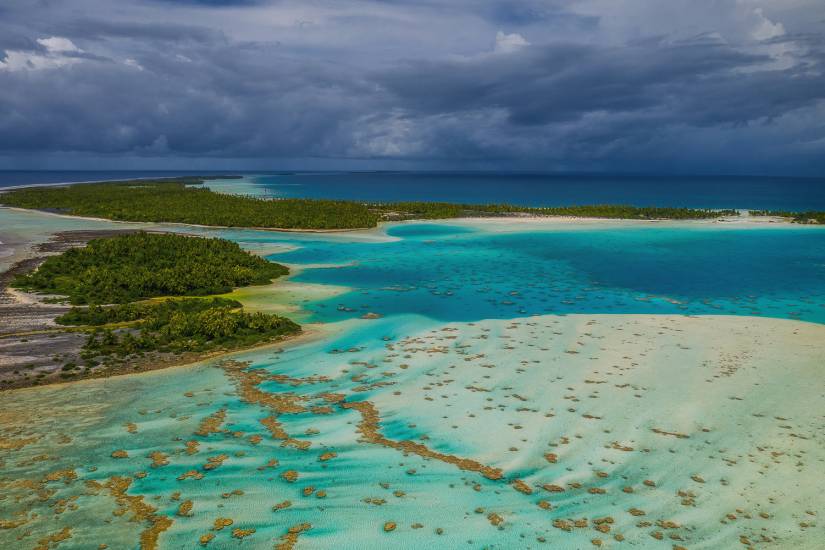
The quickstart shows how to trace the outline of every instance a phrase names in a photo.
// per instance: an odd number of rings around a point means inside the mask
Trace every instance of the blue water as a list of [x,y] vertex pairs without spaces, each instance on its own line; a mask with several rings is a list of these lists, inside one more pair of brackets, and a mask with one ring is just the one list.
[[[116,476],[129,479],[128,496],[141,499],[172,523],[159,537],[160,549],[200,548],[199,537],[215,535],[206,548],[272,549],[294,525],[309,524],[295,548],[591,548],[597,536],[612,548],[670,548],[674,544],[651,538],[652,522],[664,517],[684,527],[667,531],[688,548],[735,548],[744,534],[763,533],[775,538],[799,531],[797,549],[818,548],[816,529],[798,529],[821,493],[821,390],[816,349],[782,348],[783,360],[766,365],[748,357],[777,349],[792,330],[810,333],[813,326],[777,322],[778,342],[750,342],[766,332],[747,333],[754,320],[739,316],[743,329],[736,347],[716,340],[707,348],[676,324],[661,328],[613,315],[576,327],[583,320],[541,317],[520,321],[517,331],[490,319],[511,319],[535,313],[703,313],[791,318],[825,324],[825,227],[681,223],[665,224],[516,225],[421,222],[389,226],[390,241],[357,234],[335,235],[177,227],[250,244],[279,243],[297,248],[270,259],[307,266],[293,280],[351,287],[333,298],[298,303],[317,321],[349,320],[374,311],[384,318],[336,324],[325,337],[280,350],[270,346],[236,355],[258,373],[277,375],[254,385],[264,396],[299,399],[305,410],[287,412],[247,396],[223,370],[205,365],[19,392],[0,392],[0,435],[24,446],[0,448],[6,479],[3,520],[23,518],[28,522],[0,532],[1,548],[29,547],[71,525],[71,538],[59,548],[137,548],[149,522],[135,520],[105,491],[92,490]],[[325,400],[330,393],[375,405],[383,438],[420,442],[436,452],[471,458],[504,469],[500,481],[366,439],[361,414]],[[589,527],[566,532],[553,526],[556,518],[616,518],[608,535]],[[289,437],[312,445],[303,451],[274,436],[261,422],[275,415]],[[584,487],[550,495],[540,484],[582,482]],[[202,421],[223,410],[225,418],[213,432],[201,432]],[[656,435],[652,427],[692,431],[685,439]],[[515,477],[535,490],[528,496],[507,485]],[[696,505],[686,506],[678,495],[685,490],[697,492]],[[0,224],[25,215],[0,208]],[[169,464],[152,466],[151,452],[162,452]],[[232,529],[215,530],[217,518],[232,518]],[[718,522],[741,502],[736,522]],[[69,468],[78,479],[44,477]],[[487,513],[501,513],[506,523],[492,526]],[[183,500],[194,503],[191,516],[178,513]],[[629,513],[633,507],[645,510],[649,525]],[[256,529],[241,543],[233,529]],[[280,477],[290,469],[301,474],[295,483]],[[224,457],[220,468],[205,468],[211,457]],[[540,498],[552,501],[552,511],[536,506]],[[616,450],[614,442],[630,444],[636,451]],[[560,453],[558,465],[544,457],[547,452]],[[611,541],[615,532],[627,537],[621,546]],[[276,512],[272,506],[287,500],[293,505]],[[399,525],[391,534],[383,530],[388,520]],[[127,450],[128,459],[112,457],[114,450]],[[328,450],[337,453],[331,461],[320,460]],[[604,488],[604,497],[588,491],[590,487]],[[204,478],[184,478],[193,470]]]
[[[177,177],[195,175],[206,175],[213,174],[213,172],[201,170],[189,171],[180,171],[170,170],[162,171],[132,170],[108,170],[104,171],[88,170],[42,171],[32,171],[0,170],[0,188],[24,185],[83,182],[98,181],[108,181],[160,177]],[[226,174],[226,172],[218,172],[217,174]]]
[[671,206],[701,208],[741,208],[795,210],[825,209],[825,178],[750,177],[677,176],[579,175],[521,174],[507,173],[391,173],[387,172],[343,173],[303,173],[249,176],[250,181],[275,196],[315,198],[331,198],[376,201],[438,201],[472,203],[504,203],[528,206],[557,206],[581,204],[616,203],[640,206]]
[[754,315],[797,319],[825,323],[825,228],[796,226],[784,228],[746,229],[685,224],[671,227],[632,227],[610,226],[588,229],[527,230],[515,233],[495,233],[446,224],[419,224],[392,227],[388,233],[400,240],[379,243],[333,242],[323,239],[295,242],[294,238],[284,238],[282,242],[301,245],[299,250],[270,256],[271,260],[297,264],[349,264],[342,267],[307,269],[295,277],[295,281],[352,287],[349,293],[306,305],[317,321],[331,321],[357,317],[369,312],[387,315],[412,313],[445,322],[518,317],[530,314],[565,313],[665,313]]
[[[800,210],[825,209],[825,178],[686,176],[576,175],[571,174],[426,172],[328,172],[254,173],[232,171],[236,174],[245,175],[249,183],[267,195],[284,197],[329,198],[374,201],[441,201],[471,203],[504,203],[532,206],[559,206],[576,204],[617,203],[645,206],[674,206],[704,208],[738,208]],[[149,177],[219,174],[228,172],[188,171],[0,171],[0,188],[17,185],[123,179]]]

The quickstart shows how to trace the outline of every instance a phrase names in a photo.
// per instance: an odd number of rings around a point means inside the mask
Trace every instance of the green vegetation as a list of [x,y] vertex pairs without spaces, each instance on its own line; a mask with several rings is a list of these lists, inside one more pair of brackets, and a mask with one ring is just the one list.
[[[93,367],[103,362],[109,365],[130,361],[148,353],[174,354],[236,348],[266,341],[300,332],[300,326],[288,319],[274,315],[243,312],[241,302],[220,297],[198,298],[179,296],[201,296],[228,292],[234,287],[268,283],[289,271],[284,266],[266,261],[243,250],[235,243],[226,240],[140,232],[89,241],[85,248],[76,248],[48,258],[35,272],[17,276],[12,285],[27,290],[65,296],[72,304],[91,304],[86,307],[75,307],[55,320],[58,324],[78,327],[90,333],[81,354],[87,366]],[[64,370],[71,371],[77,366],[68,362]],[[153,297],[169,297],[164,299],[144,300]]]
[[84,358],[91,361],[98,357],[114,355],[123,357],[139,353],[152,351],[178,353],[195,351],[200,352],[222,347],[237,347],[300,332],[300,326],[286,318],[260,313],[247,313],[240,310],[241,304],[232,300],[188,298],[180,300],[170,300],[158,303],[117,305],[106,308],[95,307],[86,309],[75,308],[57,320],[63,324],[83,324],[102,326],[112,322],[131,321],[129,330],[114,330],[109,327],[91,332],[84,347]]
[[67,296],[72,304],[97,304],[124,303],[155,296],[194,296],[226,293],[235,287],[266,283],[289,272],[284,266],[266,261],[243,250],[235,243],[226,240],[140,232],[134,234],[91,240],[85,248],[71,249],[58,256],[49,257],[35,272],[16,277],[11,285],[29,291]]
[[43,209],[67,214],[127,221],[160,222],[174,222],[215,226],[302,229],[341,229],[374,227],[381,216],[362,204],[344,201],[293,199],[273,200],[215,193],[207,189],[189,185],[194,181],[137,181],[71,185],[64,187],[42,187],[13,190],[0,195],[0,202],[6,205],[34,209]]
[[636,219],[701,219],[738,214],[733,210],[714,210],[679,208],[638,207],[622,205],[601,205],[537,208],[501,204],[479,205],[430,202],[364,203],[354,201],[295,199],[268,199],[216,193],[192,184],[202,183],[203,179],[187,178],[179,180],[142,180],[74,185],[63,187],[42,187],[17,189],[0,194],[0,202],[9,206],[45,210],[73,215],[97,217],[116,220],[150,222],[174,222],[216,226],[327,230],[375,227],[381,220],[428,219],[443,219],[460,217],[517,215],[562,216]]
[[819,224],[825,224],[825,211],[810,211],[798,212],[774,210],[749,210],[751,216],[773,216],[789,218],[796,223]]
[[160,320],[161,324],[167,321],[174,315],[180,313],[189,315],[215,308],[240,309],[243,305],[235,300],[217,297],[211,298],[198,298],[168,299],[160,301],[150,301],[129,303],[106,307],[95,305],[87,307],[72,307],[70,311],[57,318],[56,323],[63,325],[73,325],[100,326],[110,324],[130,323],[141,320],[150,319]]
[[510,205],[477,205],[429,202],[402,202],[398,203],[376,204],[371,206],[382,210],[386,217],[395,216],[401,219],[409,218],[420,219],[441,219],[461,217],[498,216],[521,214],[544,216],[586,217],[620,219],[704,219],[722,216],[738,215],[737,210],[718,210],[679,208],[637,207],[626,205],[593,205],[558,207],[525,207]]
[[794,217],[794,221],[798,223],[810,223],[825,224],[825,211],[808,211],[797,213]]

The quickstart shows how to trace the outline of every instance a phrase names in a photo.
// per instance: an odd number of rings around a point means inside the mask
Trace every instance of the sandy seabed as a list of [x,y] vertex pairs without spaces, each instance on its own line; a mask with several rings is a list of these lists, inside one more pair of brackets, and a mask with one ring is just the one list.
[[[743,316],[619,315],[552,315],[446,324],[408,315],[330,323],[311,338],[163,371],[0,393],[0,547],[7,548],[237,548],[663,548],[821,548],[825,458],[825,324]],[[111,227],[115,224],[4,210],[8,262],[58,230]],[[346,287],[290,282],[233,292],[250,309],[301,315],[300,304],[345,292]],[[530,219],[450,221],[500,232],[661,223]],[[306,239],[384,242],[384,229]],[[289,251],[289,246],[249,241],[241,244],[261,255]],[[770,221],[717,222],[713,227],[762,227]],[[251,231],[202,231],[206,234],[251,238]],[[714,222],[673,222],[705,227]]]
[[163,548],[196,547],[205,535],[211,548],[270,548],[295,539],[294,548],[541,548],[634,547],[651,548],[819,548],[822,540],[823,461],[825,326],[795,321],[732,316],[610,315],[547,316],[442,324],[402,318],[343,322],[329,338],[235,355],[236,361],[0,394],[4,502],[0,542],[28,548],[69,528],[63,548],[105,542],[112,548]]

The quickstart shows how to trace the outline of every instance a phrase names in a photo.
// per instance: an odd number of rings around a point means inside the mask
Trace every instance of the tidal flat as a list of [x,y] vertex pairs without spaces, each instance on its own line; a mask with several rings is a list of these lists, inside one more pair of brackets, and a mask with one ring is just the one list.
[[248,307],[279,308],[317,326],[311,339],[233,354],[185,367],[0,393],[1,545],[24,548],[385,548],[818,548],[822,541],[825,379],[825,228],[697,223],[512,223],[475,221],[395,224],[363,235],[306,235],[234,230],[196,230],[230,239],[297,269],[275,301],[262,288],[236,296]]

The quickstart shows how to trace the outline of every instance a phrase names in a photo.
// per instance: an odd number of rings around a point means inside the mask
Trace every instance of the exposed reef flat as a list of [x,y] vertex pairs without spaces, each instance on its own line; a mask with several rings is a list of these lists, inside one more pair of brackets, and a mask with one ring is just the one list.
[[13,387],[19,384],[29,385],[32,380],[49,381],[58,374],[62,365],[70,361],[79,361],[79,352],[86,338],[82,333],[61,327],[54,322],[55,318],[69,310],[70,306],[46,301],[45,297],[27,293],[7,286],[15,276],[33,270],[49,256],[75,247],[84,246],[89,240],[135,232],[128,229],[68,230],[56,233],[48,240],[39,244],[27,243],[22,247],[26,254],[15,254],[24,257],[0,274],[0,317],[4,321],[0,326],[0,382],[6,387]]
[[113,231],[135,229],[149,226],[149,224],[142,224],[87,220],[54,214],[13,208],[0,207],[0,273],[4,272],[20,261],[42,255],[42,251],[36,250],[39,245],[52,246],[49,242],[55,242],[55,234],[66,232]]
[[[323,322],[322,338],[270,346],[195,365],[127,376],[0,392],[0,547],[115,548],[490,548],[819,548],[823,535],[823,377],[825,325],[749,315],[821,319],[821,228],[749,222],[635,222],[509,218],[430,224],[393,224],[368,232],[305,235],[187,227],[188,231],[225,237],[302,269],[277,298],[267,292],[240,298],[248,307],[305,309],[309,320]],[[68,229],[64,224],[122,225],[0,209],[1,216],[26,216],[37,223],[19,226],[22,236]],[[738,316],[688,316],[675,313],[737,312]],[[571,311],[570,316],[528,314]]]
[[824,398],[822,384],[825,326],[797,321],[729,316],[628,315],[548,315],[505,320],[439,324],[411,316],[346,322],[325,339],[233,355],[233,360],[138,375],[0,393],[4,507],[0,544],[32,546],[51,536],[67,537],[66,545],[153,548],[228,547],[242,539],[244,547],[375,548],[589,548],[818,548],[822,538]]
[[[147,344],[135,351],[134,331],[121,322],[134,320],[128,310],[120,323],[111,323],[123,338],[132,337],[131,343],[115,353],[98,347],[90,347],[98,344],[101,322],[76,320],[58,325],[58,317],[70,311],[67,301],[84,303],[87,297],[74,294],[79,288],[86,288],[84,278],[71,275],[80,258],[92,258],[92,251],[104,259],[96,267],[99,271],[109,269],[111,262],[106,254],[122,250],[122,246],[131,246],[133,251],[143,253],[154,245],[155,255],[180,266],[181,248],[186,248],[191,257],[193,247],[202,259],[217,250],[213,243],[222,243],[222,264],[210,259],[216,280],[233,282],[231,269],[223,267],[230,261],[243,262],[258,269],[256,282],[265,281],[287,272],[284,267],[250,256],[231,241],[212,241],[212,248],[203,240],[156,232],[140,232],[130,229],[95,229],[57,232],[47,241],[30,247],[31,257],[19,261],[0,275],[0,313],[5,321],[0,328],[0,386],[4,389],[55,382],[60,380],[108,376],[130,372],[152,370],[200,360],[233,350],[282,340],[287,332],[301,330],[291,321],[271,322],[278,317],[260,316],[272,324],[264,328],[251,329],[253,338],[207,341],[198,346],[195,333],[190,331],[177,348],[164,344]],[[107,286],[100,285],[93,293],[103,289],[104,293],[88,299],[122,303],[129,285],[152,285],[145,281],[150,272],[144,270],[142,279],[132,275],[144,265],[136,261],[132,267],[106,273],[120,283]],[[40,294],[31,294],[10,286],[17,276],[27,276],[45,263],[53,274],[38,282]],[[227,303],[240,306],[238,302],[224,301],[208,313],[214,317],[222,315]],[[189,264],[190,274],[209,267],[207,260]],[[241,320],[259,319],[236,312],[225,314]],[[196,314],[189,312],[188,323],[204,323]],[[64,272],[54,277],[55,262],[62,262]],[[193,304],[191,300],[165,303],[170,305]],[[109,331],[111,345],[118,342],[118,336]],[[214,288],[224,292],[228,286],[225,282]],[[68,252],[74,259],[75,265],[61,253]],[[201,283],[199,276],[191,276],[190,281]],[[140,338],[147,338],[147,331],[141,328]],[[95,360],[94,351],[101,352],[101,360]],[[155,303],[150,311],[157,311],[161,304]],[[74,249],[81,248],[91,245],[84,253]],[[162,316],[153,318],[152,323],[161,322]],[[177,281],[179,285],[184,279],[179,272]],[[100,247],[109,245],[109,249],[100,253]],[[114,305],[105,311],[119,310]],[[260,254],[267,247],[257,247]],[[218,266],[226,270],[217,274]],[[49,258],[54,254],[62,254],[56,258]],[[62,296],[48,296],[51,292]],[[205,302],[194,302],[198,307]]]

